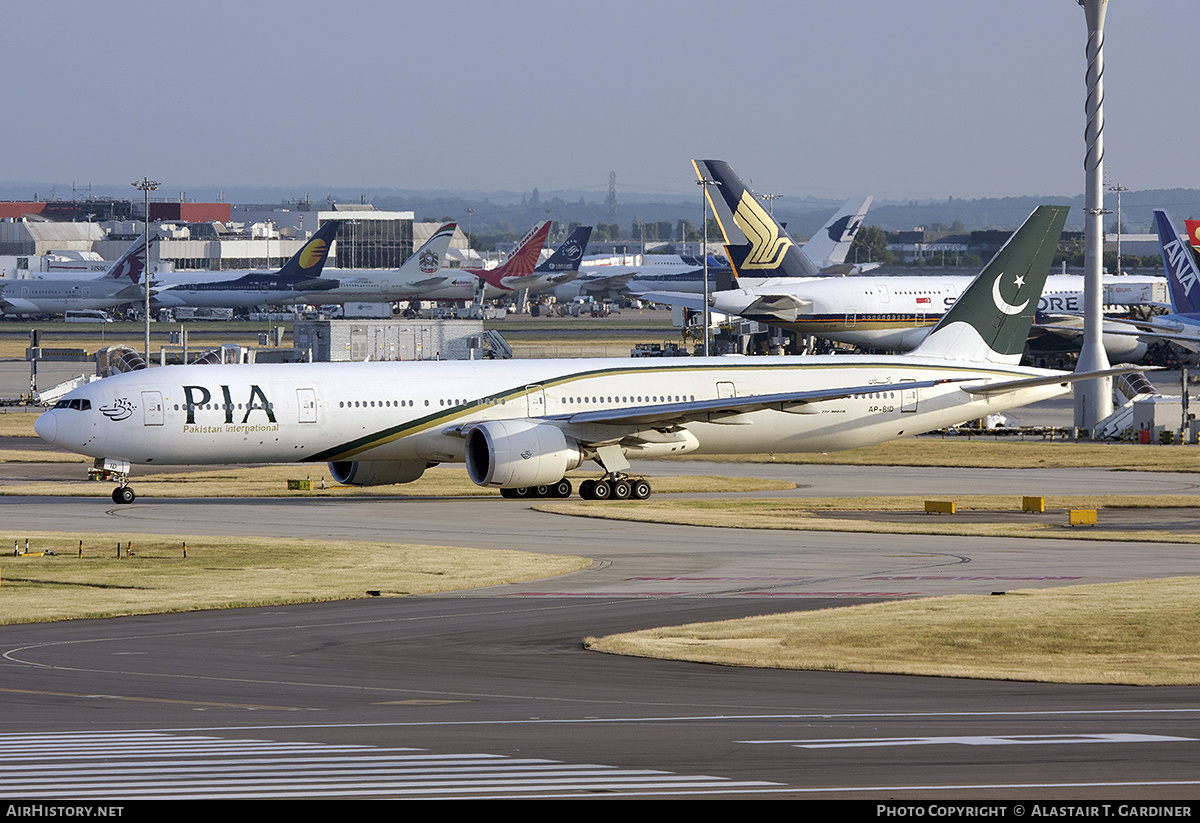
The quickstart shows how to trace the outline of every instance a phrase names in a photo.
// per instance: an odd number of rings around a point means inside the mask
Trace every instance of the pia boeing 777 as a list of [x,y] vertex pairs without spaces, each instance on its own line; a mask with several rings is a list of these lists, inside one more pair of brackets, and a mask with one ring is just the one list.
[[465,462],[471,481],[510,496],[569,496],[573,488],[565,473],[593,460],[604,474],[580,483],[584,498],[646,498],[652,489],[645,479],[629,476],[630,459],[697,453],[808,452],[861,447],[954,424],[1062,394],[1073,381],[1098,376],[1022,367],[1018,361],[1068,208],[1046,205],[1034,211],[913,354],[884,356],[717,357],[662,360],[615,359],[333,363],[169,366],[115,375],[73,390],[35,422],[38,435],[62,448],[88,455],[120,478],[112,499],[127,504],[136,498],[126,479],[131,465],[328,462],[335,481],[369,486],[414,481],[432,464]]

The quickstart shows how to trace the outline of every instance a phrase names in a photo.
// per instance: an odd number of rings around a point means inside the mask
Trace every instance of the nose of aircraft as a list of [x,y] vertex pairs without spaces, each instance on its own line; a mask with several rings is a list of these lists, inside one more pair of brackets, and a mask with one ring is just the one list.
[[43,439],[51,443],[55,442],[57,432],[56,413],[52,410],[43,413],[35,420],[34,427],[36,434]]

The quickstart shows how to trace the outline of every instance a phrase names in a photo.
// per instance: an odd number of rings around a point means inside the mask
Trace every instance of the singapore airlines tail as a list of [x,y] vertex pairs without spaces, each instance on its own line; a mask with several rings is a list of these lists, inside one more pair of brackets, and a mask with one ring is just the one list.
[[705,186],[705,192],[724,237],[724,241],[735,276],[757,278],[784,277],[821,277],[821,272],[758,200],[727,162],[714,160],[692,160],[700,180],[713,180],[717,185]]

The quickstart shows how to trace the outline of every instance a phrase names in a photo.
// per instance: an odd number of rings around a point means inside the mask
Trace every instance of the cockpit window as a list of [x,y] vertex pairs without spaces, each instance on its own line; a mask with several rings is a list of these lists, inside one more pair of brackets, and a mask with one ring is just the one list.
[[71,399],[63,399],[57,402],[52,409],[69,409],[83,411],[91,409],[90,400],[81,398],[75,398]]

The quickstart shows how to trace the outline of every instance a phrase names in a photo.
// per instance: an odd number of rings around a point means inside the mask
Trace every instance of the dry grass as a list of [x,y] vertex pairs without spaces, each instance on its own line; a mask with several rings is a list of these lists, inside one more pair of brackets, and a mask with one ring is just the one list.
[[[600,502],[545,502],[533,506],[538,511],[586,517],[713,527],[902,534],[926,534],[1001,537],[1023,537],[1189,543],[1200,543],[1200,531],[1104,529],[1102,513],[1097,527],[1072,528],[1067,525],[1066,508],[1200,508],[1200,499],[1191,495],[1131,495],[1051,496],[1046,498],[1047,514],[1035,515],[1020,512],[1020,499],[1013,496],[983,495],[954,495],[958,512],[995,512],[995,517],[965,521],[952,516],[924,515],[924,497],[795,498],[765,499],[646,501],[634,503]],[[888,515],[900,512],[921,513],[909,519],[888,519]],[[836,517],[837,512],[854,513],[856,517]]]
[[[363,598],[373,589],[383,596],[412,595],[496,585],[572,572],[590,565],[588,558],[510,551],[421,546],[385,543],[269,538],[220,538],[191,536],[87,535],[50,533],[0,533],[3,541],[30,539],[30,552],[54,551],[56,556],[0,557],[0,624]],[[134,557],[117,560],[117,541],[124,547],[131,540]],[[84,545],[84,558],[78,557],[80,539]]]
[[740,666],[1058,682],[1145,685],[1200,685],[1200,636],[1194,631],[1200,616],[1200,578],[1169,579],[1010,592],[1004,596],[955,596],[855,606],[642,631],[585,640],[587,647],[602,652]]
[[931,435],[897,440],[871,447],[829,453],[771,454],[725,456],[684,456],[682,460],[710,460],[722,462],[769,462],[794,464],[993,468],[1095,468],[1146,471],[1200,472],[1200,447],[1057,441],[1031,439],[1023,441],[1009,439],[946,437]]
[[34,430],[34,423],[42,409],[34,411],[18,410],[0,410],[0,437],[25,437],[36,438],[37,436]]

